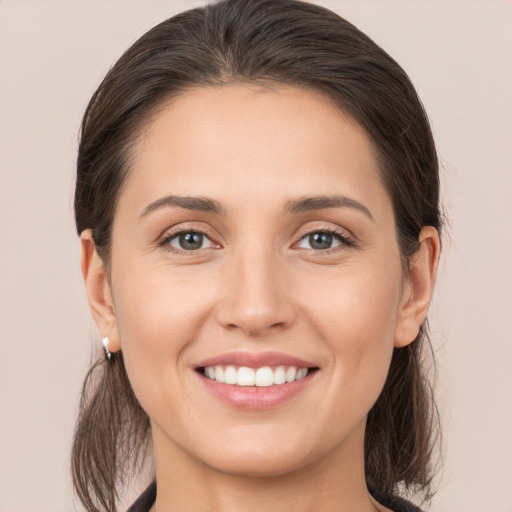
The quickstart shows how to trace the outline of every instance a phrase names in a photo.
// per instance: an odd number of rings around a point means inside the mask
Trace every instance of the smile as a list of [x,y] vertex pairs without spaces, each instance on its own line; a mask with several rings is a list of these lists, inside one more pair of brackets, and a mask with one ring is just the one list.
[[194,368],[205,390],[231,407],[252,411],[263,410],[275,407],[301,394],[317,380],[320,368],[315,362],[302,359],[291,355],[278,352],[267,352],[253,353],[245,351],[235,351],[208,358],[198,363]]
[[265,366],[257,368],[242,366],[238,367],[233,365],[216,365],[200,368],[199,370],[205,377],[217,382],[243,387],[264,387],[277,386],[298,381],[306,377],[312,368],[308,368],[293,366],[281,366],[275,367]]

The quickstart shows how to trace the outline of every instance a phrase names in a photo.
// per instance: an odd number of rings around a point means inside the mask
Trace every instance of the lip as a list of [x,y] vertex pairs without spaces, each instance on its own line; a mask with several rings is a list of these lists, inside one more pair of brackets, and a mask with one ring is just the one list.
[[265,366],[296,366],[302,368],[315,368],[319,366],[313,362],[307,361],[288,354],[276,352],[266,352],[256,353],[252,352],[236,351],[215,356],[204,360],[195,366],[196,369],[209,366],[226,365],[243,366],[253,368],[257,368]]
[[245,387],[221,383],[207,378],[198,373],[197,374],[208,391],[223,402],[235,408],[254,411],[267,409],[278,406],[297,395],[307,387],[315,377],[317,372],[313,372],[300,380],[289,383],[267,387]]
[[310,386],[317,376],[318,371],[310,371],[304,378],[288,383],[266,387],[246,386],[239,386],[223,383],[207,378],[198,370],[208,366],[225,365],[244,366],[252,368],[257,368],[265,366],[294,366],[302,368],[313,368],[317,370],[318,366],[311,362],[286,354],[275,352],[252,353],[239,351],[224,354],[203,360],[195,368],[196,374],[209,393],[224,403],[234,408],[255,411],[276,407],[293,398]]

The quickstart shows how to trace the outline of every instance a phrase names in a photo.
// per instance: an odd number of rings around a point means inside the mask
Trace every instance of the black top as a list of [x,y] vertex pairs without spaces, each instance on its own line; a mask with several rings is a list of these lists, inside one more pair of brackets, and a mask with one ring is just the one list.
[[154,504],[156,499],[156,483],[154,480],[149,486],[138,498],[129,509],[127,512],[148,512]]
[[[150,508],[154,505],[156,498],[156,482],[153,482],[141,495],[129,509],[128,512],[149,512]],[[413,505],[400,498],[394,497],[392,498],[379,498],[378,501],[383,505],[389,508],[395,512],[421,512],[421,510]]]

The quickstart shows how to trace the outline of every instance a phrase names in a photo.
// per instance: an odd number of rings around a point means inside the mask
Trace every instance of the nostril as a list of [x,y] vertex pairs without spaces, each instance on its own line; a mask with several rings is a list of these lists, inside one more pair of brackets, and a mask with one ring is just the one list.
[[216,319],[223,328],[232,331],[239,330],[247,336],[252,338],[265,337],[270,333],[288,328],[293,324],[296,317],[296,311],[285,292],[286,286],[279,286],[275,279],[273,283],[269,283],[267,278],[262,278],[256,285],[252,283],[255,279],[254,275],[246,280],[233,278],[230,282],[235,283],[232,290],[228,288],[224,297],[218,303],[215,313]]

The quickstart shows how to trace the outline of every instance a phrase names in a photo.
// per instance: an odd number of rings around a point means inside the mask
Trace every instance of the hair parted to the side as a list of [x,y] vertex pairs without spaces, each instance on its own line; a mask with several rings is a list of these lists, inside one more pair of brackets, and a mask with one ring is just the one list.
[[[108,73],[89,103],[82,124],[78,158],[75,197],[75,213],[77,232],[92,229],[96,248],[108,270],[112,225],[116,202],[130,169],[131,147],[154,113],[171,98],[190,88],[239,82],[297,86],[321,92],[365,129],[373,143],[383,182],[392,200],[398,241],[406,273],[408,261],[418,248],[419,232],[426,225],[441,229],[437,155],[427,116],[407,75],[389,55],[350,23],[324,7],[293,0],[225,0],[181,13],[157,25],[132,45]],[[436,438],[439,431],[439,423],[431,386],[425,374],[424,345],[429,343],[425,323],[415,341],[409,346],[395,350],[384,389],[368,417],[365,444],[366,481],[369,489],[383,498],[404,490],[422,500],[430,498]],[[149,437],[149,420],[133,393],[125,369],[121,353],[114,353],[110,362],[97,363],[90,371],[84,385],[72,456],[72,473],[76,492],[88,512],[106,510],[115,512],[118,493],[129,469],[137,468]]]

